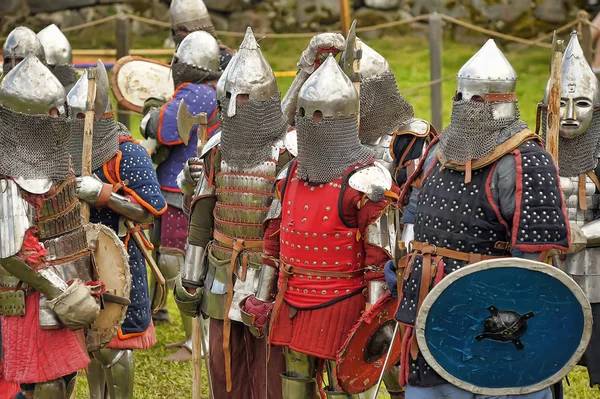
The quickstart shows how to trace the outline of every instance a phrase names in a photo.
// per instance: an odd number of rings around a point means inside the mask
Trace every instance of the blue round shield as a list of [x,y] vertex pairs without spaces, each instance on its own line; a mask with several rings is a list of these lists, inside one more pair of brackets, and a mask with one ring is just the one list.
[[570,277],[558,269],[543,263],[517,258],[507,258],[479,262],[451,273],[432,289],[421,306],[416,323],[416,331],[419,347],[430,366],[447,381],[459,387],[478,394],[495,395],[523,394],[538,391],[559,381],[575,366],[583,354],[590,339],[592,322],[591,307],[584,293]]

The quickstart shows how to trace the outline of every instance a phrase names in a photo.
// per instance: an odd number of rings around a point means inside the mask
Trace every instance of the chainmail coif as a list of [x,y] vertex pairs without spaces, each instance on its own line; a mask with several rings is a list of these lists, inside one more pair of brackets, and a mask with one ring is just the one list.
[[[594,111],[590,125],[585,133],[581,135],[571,139],[559,136],[558,155],[558,161],[559,175],[565,177],[573,177],[578,175],[595,169],[598,163],[598,156],[600,156],[600,111]],[[538,110],[541,114],[541,121],[542,137],[545,143],[546,138],[547,108],[541,105]]]
[[60,82],[64,87],[69,89],[64,91],[68,92],[76,82],[78,78],[77,73],[73,65],[48,65],[48,68]]
[[[92,158],[92,171],[101,167],[116,155],[119,149],[119,136],[122,135],[122,128],[126,128],[118,123],[112,118],[107,117],[94,122],[93,127]],[[73,172],[79,177],[82,172],[82,161],[83,137],[85,119],[74,119],[71,124],[71,139],[69,145],[69,152],[71,155]]]
[[230,99],[225,97],[220,99],[221,131],[221,151],[223,159],[231,166],[242,169],[254,167],[269,159],[272,155],[274,142],[283,137],[287,129],[287,124],[284,119],[281,109],[280,97],[279,93],[266,101],[249,100],[236,104],[236,114],[232,117],[227,117],[227,111]]
[[414,118],[414,111],[412,105],[406,101],[398,89],[393,71],[387,71],[383,73],[363,80],[360,86],[360,118],[359,137],[362,142],[369,142],[378,138],[384,134],[391,132],[401,124]]
[[343,174],[350,166],[360,163],[365,163],[373,159],[373,152],[361,144],[358,135],[358,117],[335,120],[323,120],[317,123],[313,122],[311,117],[297,117],[296,121],[298,145],[298,165],[297,174],[301,179],[315,183],[325,183],[341,178]]
[[0,106],[0,175],[30,179],[49,178],[55,183],[63,182],[70,173],[69,141],[70,137],[70,119],[46,116],[25,114]]
[[493,103],[485,102],[476,102],[469,100],[460,100],[453,103],[451,123],[440,135],[439,148],[445,159],[465,163],[469,160],[476,160],[490,153],[499,143],[503,138],[507,138],[527,128],[527,124],[519,119],[520,114],[517,106],[515,117],[497,119],[493,119]]
[[216,38],[216,32],[211,19],[208,15],[204,17],[193,21],[188,21],[180,25],[184,25],[188,32],[186,33],[182,33],[178,30],[174,31],[175,32],[172,37],[176,45],[179,45],[183,39],[188,35],[186,34],[196,31],[205,31],[209,33]]
[[205,69],[196,67],[186,63],[176,61],[171,66],[172,73],[175,89],[177,89],[182,83],[191,83],[200,84],[211,81],[217,81],[222,73],[220,72],[209,71]]

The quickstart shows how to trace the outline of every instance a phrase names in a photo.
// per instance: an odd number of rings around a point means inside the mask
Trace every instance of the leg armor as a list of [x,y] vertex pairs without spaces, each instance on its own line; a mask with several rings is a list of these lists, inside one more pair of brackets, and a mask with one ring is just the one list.
[[400,399],[404,398],[404,390],[399,382],[400,365],[392,367],[384,376],[383,381],[384,382],[391,399]]
[[90,363],[88,367],[87,378],[90,394],[90,399],[105,399],[107,396],[106,383],[105,379],[104,370],[101,363],[92,355],[90,357]]
[[282,387],[283,399],[310,399],[315,398],[317,393],[316,388],[316,358],[308,355],[302,354],[285,347],[284,353],[286,364],[286,372],[281,374],[282,380]]
[[[133,350],[110,349],[106,348],[93,353],[95,360],[97,360],[104,372],[104,381],[107,391],[109,399],[133,399],[133,393],[134,367]],[[101,397],[93,399],[105,399]]]
[[327,399],[369,399],[373,398],[374,392],[376,390],[376,386],[360,394],[356,394],[352,395],[345,392],[341,389],[337,383],[336,378],[334,373],[335,367],[335,361],[327,360],[325,364],[326,368],[329,385],[325,388],[325,392]]
[[[176,249],[167,248],[163,247],[159,247],[157,264],[161,272],[165,278],[168,292],[172,292],[175,285],[175,280],[184,261],[184,256],[182,252]],[[166,302],[164,306],[154,317],[155,321],[169,321],[169,319]],[[156,287],[156,281],[153,276],[151,276],[150,287],[150,297],[154,302],[154,294]],[[154,308],[156,304],[152,303],[152,308]]]

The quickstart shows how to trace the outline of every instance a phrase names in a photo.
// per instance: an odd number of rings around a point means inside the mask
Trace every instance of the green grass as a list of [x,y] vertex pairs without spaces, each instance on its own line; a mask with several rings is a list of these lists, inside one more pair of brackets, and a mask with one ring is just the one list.
[[[134,398],[191,398],[191,363],[170,363],[163,360],[170,352],[163,347],[166,343],[178,341],[184,338],[175,304],[170,297],[169,309],[174,325],[160,325],[156,327],[158,341],[155,347],[146,351],[136,351],[135,358],[136,366]],[[393,68],[401,90],[429,82],[429,54],[427,41],[420,38],[403,36],[369,41],[369,45],[386,57]],[[542,98],[548,77],[549,51],[537,49],[527,49],[523,51],[507,51],[506,56],[514,67],[519,77],[517,92],[519,100],[522,117],[533,129],[535,125],[535,112],[537,104]],[[267,39],[261,41],[261,46],[274,71],[293,70],[301,52],[309,40],[284,40],[278,41]],[[443,77],[455,73],[478,48],[478,46],[458,44],[447,41],[443,44]],[[579,367],[569,374],[570,386],[565,385],[567,399],[585,399],[600,398],[600,390],[590,390],[586,369]],[[429,88],[406,92],[405,97],[414,105],[416,116],[430,120]],[[455,80],[450,80],[443,83],[444,100],[443,104],[444,126],[450,121],[451,101],[456,85]],[[133,48],[141,48],[162,43],[162,39],[154,37],[134,42]],[[85,378],[81,376],[77,394],[78,399],[89,398]],[[293,79],[289,78],[278,78],[280,92],[285,93]],[[139,137],[139,117],[132,116],[131,121],[131,129],[133,134]],[[388,396],[382,393],[378,397],[383,398]],[[235,43],[227,43],[235,48]],[[75,48],[89,47],[80,45]],[[107,46],[112,47],[108,41]]]

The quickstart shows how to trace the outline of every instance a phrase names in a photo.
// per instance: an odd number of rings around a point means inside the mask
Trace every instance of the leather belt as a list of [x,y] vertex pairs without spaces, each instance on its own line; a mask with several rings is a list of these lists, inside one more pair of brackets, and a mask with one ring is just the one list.
[[248,265],[248,256],[243,256],[241,263],[242,269],[240,276],[237,272],[237,261],[241,253],[247,249],[260,249],[263,245],[263,240],[248,240],[232,238],[216,230],[213,233],[214,239],[233,248],[230,266],[231,270],[231,274],[229,280],[227,289],[228,293],[224,317],[223,338],[223,346],[225,362],[226,386],[227,392],[231,392],[232,387],[231,368],[231,354],[230,345],[231,323],[228,314],[232,304],[234,283],[233,282],[233,274],[244,281],[246,278],[246,273]]
[[[355,278],[364,275],[366,269],[361,269],[349,272],[322,271],[297,267],[287,263],[280,261],[279,271],[282,275],[282,280],[275,301],[273,308],[270,326],[270,330],[274,326],[287,289],[288,280],[292,276],[297,274],[302,275],[320,277],[343,278]],[[269,340],[272,335],[270,331],[269,336]]]
[[[425,298],[429,292],[431,285],[436,277],[443,278],[443,264],[438,262],[444,257],[467,262],[470,264],[485,260],[503,258],[507,256],[496,256],[462,252],[438,247],[432,244],[412,241],[411,244],[413,250],[412,254],[404,258],[404,263],[415,254],[422,256],[422,275],[419,290],[419,294],[416,311],[418,312]],[[417,359],[418,351],[418,346],[417,341],[413,336],[410,349],[410,354],[415,361]],[[402,281],[408,279],[412,269],[412,262],[405,268],[403,279],[398,279],[399,289],[402,290]],[[494,248],[508,250],[510,246],[505,242],[495,242]],[[431,261],[434,256],[434,262]]]

